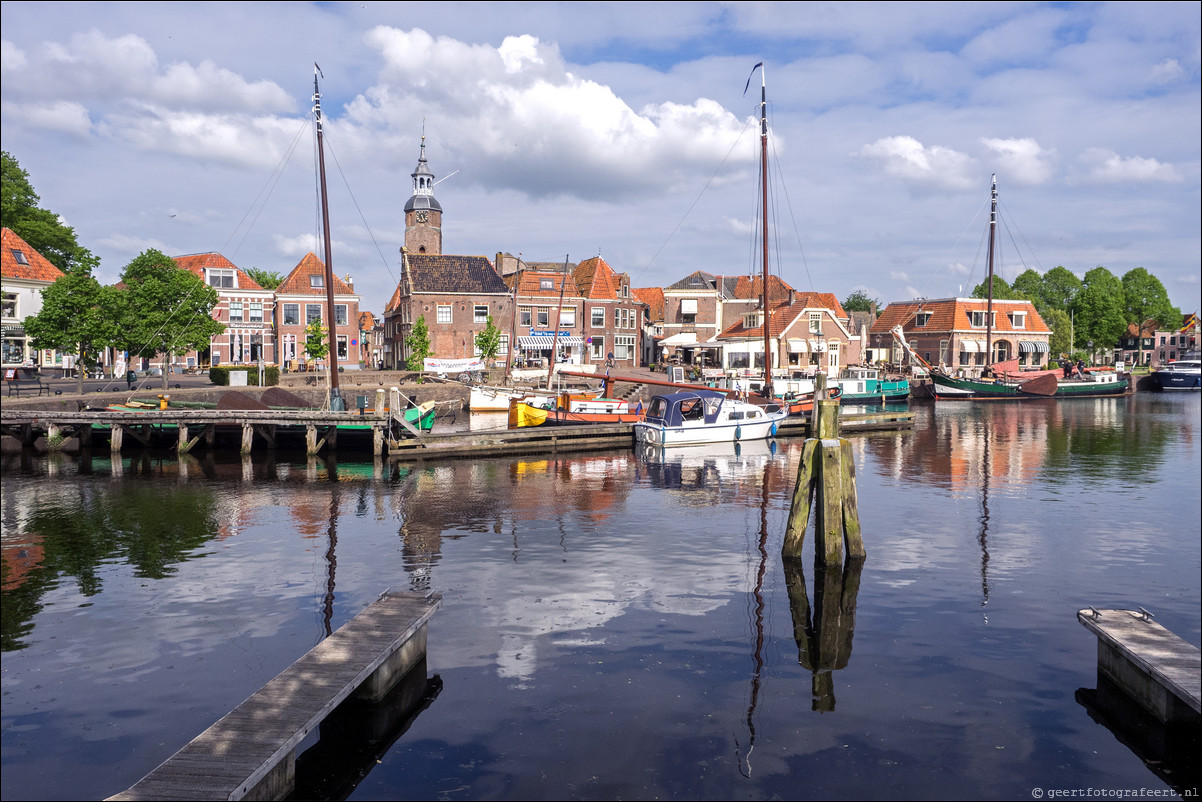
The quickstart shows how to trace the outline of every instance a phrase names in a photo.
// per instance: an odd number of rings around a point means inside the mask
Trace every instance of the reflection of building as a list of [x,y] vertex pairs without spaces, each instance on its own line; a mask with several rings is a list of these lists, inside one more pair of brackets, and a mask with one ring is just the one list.
[[[49,261],[8,228],[2,228],[2,251],[0,255],[0,278],[2,282],[3,302],[1,324],[3,328],[3,348],[2,361],[4,366],[35,365],[45,364],[30,345],[24,329],[24,318],[37,315],[41,308],[41,291],[52,284],[63,273]],[[54,352],[47,352],[44,356],[49,363],[55,360]]]

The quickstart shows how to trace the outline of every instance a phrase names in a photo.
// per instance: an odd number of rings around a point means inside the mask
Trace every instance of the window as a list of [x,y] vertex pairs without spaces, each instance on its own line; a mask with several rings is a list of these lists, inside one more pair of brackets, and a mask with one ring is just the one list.
[[923,327],[927,326],[932,316],[932,313],[926,312],[920,312],[916,314],[915,321],[915,325],[919,327]]
[[632,359],[634,355],[635,337],[627,335],[614,337],[614,350],[615,358],[619,360],[628,360]]
[[732,352],[728,354],[728,368],[733,369],[747,369],[750,365],[750,355],[746,352]]
[[232,323],[241,323],[243,320],[243,303],[240,301],[229,301],[229,321]]
[[537,308],[537,326],[542,329],[546,329],[549,325],[550,312],[549,308],[543,307]]
[[208,285],[217,288],[234,288],[236,284],[234,271],[230,269],[221,269],[207,268]]
[[595,335],[591,337],[591,360],[598,361],[606,359],[605,342],[605,337]]
[[499,339],[499,345],[497,353],[498,356],[504,356],[509,354],[509,334],[502,334]]
[[821,334],[822,330],[822,313],[818,312],[811,312],[809,315],[809,331],[814,334]]
[[13,319],[17,317],[17,303],[18,297],[16,293],[5,292],[3,295],[2,316],[7,319]]
[[337,349],[338,359],[345,360],[348,358],[348,343],[346,335],[337,335]]
[[1025,320],[1026,312],[1014,312],[1009,314],[1010,321],[1013,328],[1018,329],[1025,329]]
[[452,313],[453,309],[452,305],[437,305],[436,322],[439,324],[452,324]]
[[263,306],[262,302],[251,302],[249,305],[249,322],[262,323],[263,321]]
[[487,305],[474,305],[474,323],[486,324],[489,316],[489,309]]
[[[986,319],[987,315],[986,311],[971,311],[971,324],[973,327],[982,328],[986,326]],[[992,324],[996,322],[996,313],[991,313],[990,322]]]
[[299,304],[291,303],[283,303],[282,319],[283,325],[299,325]]
[[569,328],[571,327],[575,327],[576,323],[575,307],[563,307],[560,311],[560,326]]
[[320,322],[322,319],[322,308],[320,304],[305,304],[306,316],[306,325],[309,325],[315,322]]
[[530,307],[521,307],[519,310],[519,325],[524,328],[528,328],[532,327],[532,311]]
[[310,288],[324,288],[324,276],[317,274],[310,276]]
[[346,304],[335,304],[335,321],[336,325],[344,326],[348,324],[348,309]]
[[550,291],[554,290],[554,280],[551,278],[540,278],[540,284],[539,289],[543,291]]
[[605,312],[604,308],[591,308],[591,326],[594,328],[605,328]]

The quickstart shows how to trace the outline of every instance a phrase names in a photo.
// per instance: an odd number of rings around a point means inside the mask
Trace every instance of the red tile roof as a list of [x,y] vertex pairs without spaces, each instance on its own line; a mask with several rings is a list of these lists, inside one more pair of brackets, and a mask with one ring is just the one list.
[[665,308],[664,293],[663,288],[653,287],[645,288],[631,289],[634,296],[649,307],[649,319],[653,322],[659,323],[664,321]]
[[[280,284],[275,291],[279,295],[326,295],[326,288],[324,283],[320,286],[312,286],[310,277],[316,275],[321,276],[324,282],[326,271],[325,265],[313,252],[309,252]],[[352,287],[334,274],[332,284],[335,295],[353,295],[354,291]]]
[[[63,272],[30,246],[10,229],[5,227],[0,232],[0,239],[2,239],[2,253],[0,253],[0,274],[7,278],[22,279],[52,283],[58,278],[62,276]],[[21,254],[27,264],[23,264],[18,260],[17,253]]]
[[[869,332],[880,334],[889,333],[894,326],[901,324],[904,331],[947,332],[959,331],[968,332],[978,331],[979,327],[972,327],[970,313],[974,311],[985,312],[989,306],[986,299],[953,298],[936,300],[918,300],[889,304],[873,324]],[[1050,329],[1035,310],[1034,305],[1027,301],[1003,300],[994,299],[995,320],[994,333],[1051,334]],[[1026,312],[1025,326],[1020,329],[1014,327],[1007,313],[1013,311]],[[915,314],[921,310],[932,315],[924,327],[915,326]]]
[[238,289],[253,289],[260,290],[264,289],[244,271],[239,268],[222,255],[215,252],[172,257],[179,266],[204,281],[206,268],[235,270],[238,278]]

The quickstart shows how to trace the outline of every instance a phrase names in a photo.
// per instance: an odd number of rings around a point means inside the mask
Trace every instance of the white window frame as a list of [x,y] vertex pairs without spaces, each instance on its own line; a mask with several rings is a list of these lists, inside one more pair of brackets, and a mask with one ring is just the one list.
[[315,322],[323,322],[323,308],[322,304],[317,304],[309,303],[305,305],[305,325],[308,326]]
[[447,304],[439,304],[436,310],[436,324],[441,325],[448,325],[453,323],[453,305]]
[[591,323],[591,327],[594,328],[605,329],[605,309],[602,307],[594,307],[590,309]]
[[489,308],[487,304],[476,304],[473,308],[473,322],[479,324],[487,324],[487,319],[489,315]]
[[576,309],[573,305],[572,307],[561,307],[560,312],[560,328],[574,328],[576,325]]

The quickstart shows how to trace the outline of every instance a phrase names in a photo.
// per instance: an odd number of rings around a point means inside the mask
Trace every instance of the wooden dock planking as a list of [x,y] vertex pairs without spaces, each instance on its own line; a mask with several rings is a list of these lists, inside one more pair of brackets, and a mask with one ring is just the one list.
[[1098,637],[1098,672],[1116,684],[1159,720],[1168,723],[1187,721],[1197,722],[1202,715],[1200,696],[1202,689],[1202,652],[1139,611],[1110,609],[1094,610],[1090,608],[1078,611],[1077,616],[1080,623]]
[[294,780],[296,747],[343,701],[353,694],[377,700],[425,656],[427,623],[442,601],[438,594],[385,594],[204,732],[128,790],[109,798],[115,800],[269,799],[286,796]]

